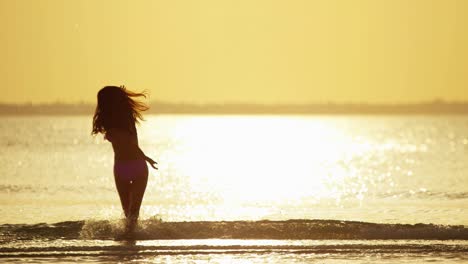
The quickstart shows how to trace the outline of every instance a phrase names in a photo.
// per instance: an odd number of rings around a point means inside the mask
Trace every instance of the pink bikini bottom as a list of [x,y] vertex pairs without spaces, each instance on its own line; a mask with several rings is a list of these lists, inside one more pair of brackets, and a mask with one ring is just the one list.
[[128,181],[133,181],[139,178],[147,177],[148,171],[147,165],[145,160],[127,160],[125,161],[115,161],[114,166],[114,173],[115,177],[121,180]]

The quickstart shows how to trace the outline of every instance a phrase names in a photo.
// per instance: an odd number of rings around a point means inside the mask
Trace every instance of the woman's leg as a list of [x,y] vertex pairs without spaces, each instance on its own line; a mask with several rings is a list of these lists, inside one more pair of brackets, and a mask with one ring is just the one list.
[[121,179],[116,175],[115,178],[115,182],[120,199],[122,207],[123,210],[126,218],[128,218],[130,214],[130,189],[131,185],[130,182],[125,180]]
[[139,212],[144,194],[146,188],[148,176],[148,169],[146,163],[144,164],[145,168],[137,176],[135,180],[133,180],[130,188],[129,197],[129,214],[127,218],[130,222],[130,227],[132,230],[138,219]]

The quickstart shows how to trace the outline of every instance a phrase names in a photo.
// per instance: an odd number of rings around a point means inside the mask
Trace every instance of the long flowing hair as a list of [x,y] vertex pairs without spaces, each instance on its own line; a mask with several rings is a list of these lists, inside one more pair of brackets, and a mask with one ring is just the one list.
[[126,89],[125,86],[106,86],[99,91],[97,95],[97,105],[93,119],[92,136],[101,133],[105,134],[110,128],[119,128],[130,132],[136,134],[135,124],[144,120],[141,112],[150,109],[146,104],[135,99],[134,98],[142,97],[147,98],[147,92],[136,93]]

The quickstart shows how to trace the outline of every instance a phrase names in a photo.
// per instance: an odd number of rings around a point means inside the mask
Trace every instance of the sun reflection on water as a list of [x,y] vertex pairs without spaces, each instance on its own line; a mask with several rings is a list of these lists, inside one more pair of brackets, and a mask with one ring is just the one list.
[[[139,130],[143,146],[154,145],[156,159],[160,162],[160,169],[149,183],[143,209],[147,216],[159,215],[165,220],[221,220],[258,219],[322,218],[363,220],[381,219],[378,215],[391,213],[412,211],[414,207],[422,208],[419,200],[407,200],[417,198],[432,199],[434,190],[441,187],[445,190],[453,189],[453,181],[441,182],[436,179],[440,176],[426,160],[438,161],[445,169],[450,158],[444,159],[445,153],[433,148],[449,148],[451,141],[457,140],[462,144],[465,137],[459,130],[452,140],[447,134],[443,120],[437,123],[411,118],[419,126],[407,126],[405,119],[399,117],[307,116],[218,116],[188,115],[178,116],[162,115],[146,122],[147,126]],[[459,158],[463,149],[455,148]],[[459,192],[463,194],[464,189],[460,185]],[[390,216],[389,221],[398,219]]]
[[[173,147],[162,160],[171,162],[167,168],[186,181],[192,190],[198,190],[204,195],[210,195],[218,200],[227,208],[245,211],[247,207],[252,205],[267,204],[272,207],[279,204],[287,204],[292,205],[307,202],[317,203],[324,198],[339,203],[347,182],[360,176],[349,165],[349,152],[355,158],[357,153],[365,153],[370,147],[369,142],[357,141],[324,119],[315,118],[313,122],[308,122],[300,117],[265,116],[260,119],[255,117],[241,116],[218,117],[214,116],[196,116],[186,118],[175,126],[171,132],[174,140]],[[361,201],[366,189],[366,186],[352,186],[351,190]],[[258,209],[247,212],[260,214],[265,213]]]

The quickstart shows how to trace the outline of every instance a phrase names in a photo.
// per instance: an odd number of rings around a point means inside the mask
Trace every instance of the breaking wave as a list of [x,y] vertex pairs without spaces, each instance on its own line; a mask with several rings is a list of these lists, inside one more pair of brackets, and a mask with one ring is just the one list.
[[[283,240],[288,239],[300,240],[307,239],[321,240],[334,239],[356,240],[377,239],[414,239],[437,240],[468,240],[468,228],[462,225],[406,224],[383,224],[352,221],[326,220],[297,220],[275,221],[264,220],[260,221],[207,221],[185,222],[165,222],[158,219],[141,220],[133,238],[137,240],[178,239],[275,239]],[[14,240],[59,239],[115,240],[123,231],[123,222],[119,220],[87,220],[85,221],[69,221],[50,224],[43,223],[35,224],[8,224],[0,225],[0,243],[7,243]]]

